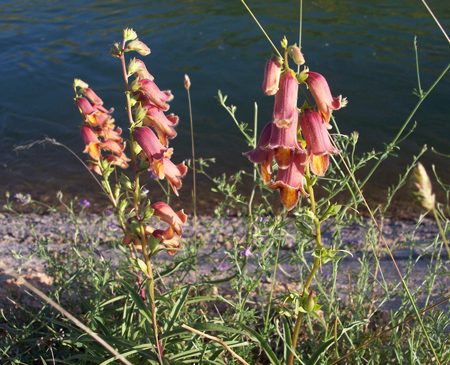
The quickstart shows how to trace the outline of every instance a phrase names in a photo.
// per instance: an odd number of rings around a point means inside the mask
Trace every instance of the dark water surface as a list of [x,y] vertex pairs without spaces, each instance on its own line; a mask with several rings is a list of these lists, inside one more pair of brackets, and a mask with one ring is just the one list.
[[[90,198],[103,206],[97,187],[80,163],[63,148],[52,146],[36,147],[24,152],[12,152],[14,147],[47,136],[65,144],[83,158],[84,145],[79,134],[80,115],[73,103],[72,79],[81,77],[103,98],[106,107],[115,107],[116,124],[127,128],[120,62],[109,55],[109,44],[121,40],[122,28],[133,27],[153,52],[144,60],[160,89],[171,89],[176,98],[171,103],[171,111],[180,116],[177,138],[170,143],[175,149],[173,160],[176,164],[190,157],[190,133],[187,99],[182,77],[188,72],[192,82],[191,91],[195,124],[196,156],[206,158],[215,157],[217,162],[210,170],[211,176],[233,173],[242,168],[251,169],[249,162],[240,154],[249,148],[230,118],[214,97],[219,89],[230,97],[227,102],[238,107],[238,120],[252,123],[254,101],[259,104],[259,129],[271,119],[274,98],[264,96],[261,89],[264,65],[273,50],[239,0],[83,1],[2,1],[0,8],[0,155],[0,203],[6,191],[29,193],[35,198],[51,201],[59,189],[69,197]],[[337,1],[318,0],[305,2],[302,44],[308,67],[326,76],[334,96],[341,94],[349,99],[349,106],[335,113],[342,133],[360,132],[358,152],[382,149],[383,143],[392,140],[418,100],[412,93],[417,81],[413,41],[417,35],[422,86],[426,91],[450,61],[450,46],[420,1],[404,0]],[[414,116],[418,124],[414,133],[402,143],[398,158],[389,158],[364,191],[374,204],[381,202],[388,185],[394,183],[405,166],[425,143],[443,153],[450,154],[449,136],[450,114],[450,80],[447,74]],[[298,38],[298,1],[248,0],[249,5],[277,45],[285,34],[292,43]],[[428,151],[422,159],[431,173],[431,163],[435,164],[444,181],[449,182],[448,159],[439,157]],[[450,30],[450,7],[446,1],[428,1],[446,30]],[[210,207],[219,198],[209,192],[210,186],[200,176],[201,208]],[[182,205],[189,202],[192,176],[188,174],[182,194]]]

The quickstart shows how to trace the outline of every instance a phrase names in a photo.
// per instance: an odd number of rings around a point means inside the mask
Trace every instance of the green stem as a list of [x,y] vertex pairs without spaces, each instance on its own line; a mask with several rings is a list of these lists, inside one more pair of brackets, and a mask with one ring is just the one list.
[[438,217],[437,212],[435,208],[432,209],[432,211],[436,221],[439,228],[440,233],[448,254],[449,260],[450,258],[450,249],[444,232],[440,223],[440,221]]
[[[276,256],[274,268],[272,281],[271,290],[269,294],[268,306],[266,316],[265,326],[264,333],[266,333],[269,320],[271,303],[274,290],[274,288],[276,280],[276,274],[278,263],[279,252],[281,244],[281,237],[279,237],[279,241],[278,243]],[[280,230],[280,235],[281,233],[281,228]]]
[[196,223],[197,219],[196,206],[197,199],[196,198],[196,176],[195,155],[195,151],[193,123],[192,113],[191,100],[189,88],[187,88],[188,99],[189,111],[190,118],[191,138],[192,149],[193,177],[193,197],[194,219],[193,223],[194,241],[196,238]]
[[[141,221],[140,214],[140,190],[139,171],[137,167],[137,159],[136,152],[134,148],[135,144],[133,135],[131,132],[130,141],[131,158],[135,177],[135,181],[133,194],[135,219],[139,222],[140,239],[143,253],[147,269],[147,275],[149,282],[148,289],[150,297],[150,307],[152,318],[152,325],[155,341],[156,350],[160,364],[162,364],[163,352],[158,340],[158,330],[156,321],[154,285],[154,281],[151,261],[147,250],[148,246],[148,242],[145,230],[145,223]],[[122,52],[120,56],[126,92],[127,111],[130,127],[132,127],[134,123],[133,116],[132,118],[130,91],[128,80],[128,74],[126,68],[124,53],[125,41],[124,39],[122,46]]]
[[[311,177],[309,165],[305,166],[305,176],[306,180],[307,190],[310,195],[311,209],[315,216],[314,221],[316,232],[316,241],[317,249],[319,253],[319,257],[316,257],[314,263],[313,267],[304,285],[302,297],[305,296],[312,282],[317,271],[321,265],[321,260],[320,255],[322,247],[320,221],[317,215],[316,209],[316,205],[315,201],[314,192],[311,182]],[[292,337],[292,349],[295,350],[297,343],[299,335],[300,327],[303,317],[303,312],[299,312],[297,318]],[[290,350],[287,365],[293,365],[294,353]]]
[[247,5],[244,0],[241,0],[241,1],[254,20],[260,28],[263,33],[266,37],[272,46],[281,58],[283,58],[282,57],[278,50],[273,43],[270,38],[256,18],[250,9]]
[[[255,193],[256,188],[257,168],[257,164],[253,164],[253,187],[249,201],[248,206],[249,212],[249,216],[253,215],[252,214],[252,205]],[[254,137],[253,135],[254,141],[254,145],[256,145],[257,135],[257,124],[258,110],[258,106],[256,102],[255,102],[254,127]]]

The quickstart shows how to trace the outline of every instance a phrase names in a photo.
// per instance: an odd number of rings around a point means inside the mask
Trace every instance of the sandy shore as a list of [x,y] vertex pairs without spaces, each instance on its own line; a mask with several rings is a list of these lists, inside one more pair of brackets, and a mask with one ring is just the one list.
[[[8,267],[16,270],[20,268],[22,273],[36,284],[40,282],[50,285],[49,278],[45,276],[44,261],[36,255],[28,258],[38,247],[37,242],[44,242],[48,250],[55,254],[70,249],[76,235],[79,244],[88,244],[94,246],[95,255],[114,262],[114,266],[125,259],[121,251],[112,248],[111,241],[121,238],[121,230],[116,227],[114,216],[88,214],[72,220],[60,213],[53,213],[45,215],[33,214],[25,214],[21,216],[4,213],[0,215],[0,260]],[[406,264],[410,255],[416,260],[411,275],[411,287],[417,287],[423,280],[431,258],[430,245],[439,233],[435,222],[427,218],[415,232],[414,237],[410,237],[416,226],[415,220],[394,220],[388,219],[383,222],[383,232],[388,244],[392,247],[396,261],[403,274],[406,270]],[[231,265],[227,257],[227,252],[234,250],[233,239],[244,239],[247,230],[242,219],[233,217],[224,222],[213,221],[212,216],[201,216],[196,232],[197,236],[203,239],[204,244],[199,253],[210,255],[212,248],[216,249],[208,262],[203,262],[198,270],[207,274],[213,271]],[[342,262],[338,276],[339,285],[345,292],[349,284],[349,273],[360,271],[359,259],[365,250],[371,251],[366,244],[368,221],[364,221],[363,224],[354,224],[341,230],[342,248],[351,248],[353,256],[347,256]],[[399,276],[384,248],[380,247],[378,254],[381,269],[387,282],[399,282]],[[287,262],[282,264],[277,276],[277,280],[287,285],[296,286],[297,268]],[[324,247],[332,245],[335,230],[332,226],[323,236]],[[282,249],[282,255],[289,254],[297,243],[290,237]],[[193,236],[192,217],[189,217],[183,236],[188,238]],[[0,271],[0,286],[14,283],[13,279]],[[256,256],[250,257],[248,268],[251,273],[256,267]],[[174,258],[162,253],[156,259],[170,261]],[[439,282],[449,286],[450,280],[446,277],[440,277]],[[320,275],[326,275],[330,273],[329,265],[325,265]],[[441,257],[447,256],[446,251],[442,250]]]

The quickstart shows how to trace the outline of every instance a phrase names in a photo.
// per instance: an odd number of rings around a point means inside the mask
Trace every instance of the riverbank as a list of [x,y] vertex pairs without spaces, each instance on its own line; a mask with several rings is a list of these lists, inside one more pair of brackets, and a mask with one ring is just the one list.
[[[6,266],[15,270],[19,269],[28,275],[45,272],[45,261],[37,252],[44,247],[51,254],[57,255],[71,248],[76,240],[76,246],[85,245],[92,246],[93,252],[98,259],[112,260],[116,268],[125,258],[122,252],[113,246],[121,240],[122,232],[116,225],[115,217],[107,211],[103,214],[85,214],[71,217],[61,213],[16,215],[9,213],[0,214],[0,259]],[[228,262],[227,251],[235,249],[234,241],[243,242],[248,228],[243,218],[231,217],[216,220],[211,216],[199,216],[195,235],[201,244],[200,253],[205,254],[214,249],[214,260],[205,264],[199,269],[208,274]],[[433,253],[430,249],[431,243],[439,234],[438,228],[432,219],[425,218],[418,227],[416,220],[385,219],[381,224],[384,236],[396,260],[405,260],[409,258],[428,257]],[[349,271],[358,261],[358,256],[375,248],[378,259],[388,261],[387,251],[379,240],[375,245],[368,243],[369,230],[373,230],[369,220],[365,219],[340,230],[339,248],[347,250],[354,255],[345,257],[345,261],[349,263]],[[323,235],[323,241],[325,248],[336,244],[336,229],[331,226]],[[194,237],[193,218],[191,215],[184,227],[183,246]],[[292,252],[297,248],[294,236],[288,238],[282,248],[283,252]],[[157,256],[157,260],[170,261],[175,258],[162,253]],[[293,268],[286,263],[284,270],[293,275]],[[393,272],[385,277],[397,278],[392,266],[387,269]],[[0,273],[0,282],[11,279]],[[281,281],[287,279],[285,274],[279,273]],[[292,234],[295,229],[292,225],[288,229]],[[250,268],[256,264],[250,259]],[[427,260],[421,260],[425,269]],[[447,256],[444,249],[440,257]]]

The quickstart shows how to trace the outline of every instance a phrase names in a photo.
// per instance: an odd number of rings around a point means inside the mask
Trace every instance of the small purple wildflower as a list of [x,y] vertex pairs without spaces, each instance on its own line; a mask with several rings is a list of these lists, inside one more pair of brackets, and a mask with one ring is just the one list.
[[150,179],[152,179],[153,180],[158,178],[154,173],[152,170],[150,177]]
[[21,204],[27,205],[31,200],[31,195],[29,194],[23,195],[22,193],[18,193],[14,195],[14,198],[16,198],[18,202],[23,203]]
[[261,218],[261,222],[265,223],[266,222],[269,220],[267,217],[263,216]]
[[112,213],[111,212],[109,209],[105,209],[104,212],[104,214],[108,215],[106,216],[111,216]]
[[90,202],[87,200],[86,199],[82,200],[79,204],[79,206],[84,207],[90,207]]
[[112,231],[117,231],[118,227],[116,225],[112,224],[111,224],[107,226],[107,230],[108,229]]
[[225,271],[229,270],[229,266],[227,264],[223,263],[219,266],[219,270],[224,271]]
[[230,221],[224,218],[221,218],[221,222],[225,224],[225,226],[228,226],[230,222]]
[[245,248],[243,252],[242,251],[242,255],[246,257],[250,257],[252,254],[250,250],[250,248]]
[[206,276],[206,271],[205,270],[201,270],[200,273],[200,275],[204,276],[205,274]]
[[[142,194],[146,195],[150,192],[149,191],[148,189],[144,187],[143,189],[142,187]],[[153,172],[152,173],[153,175]]]

